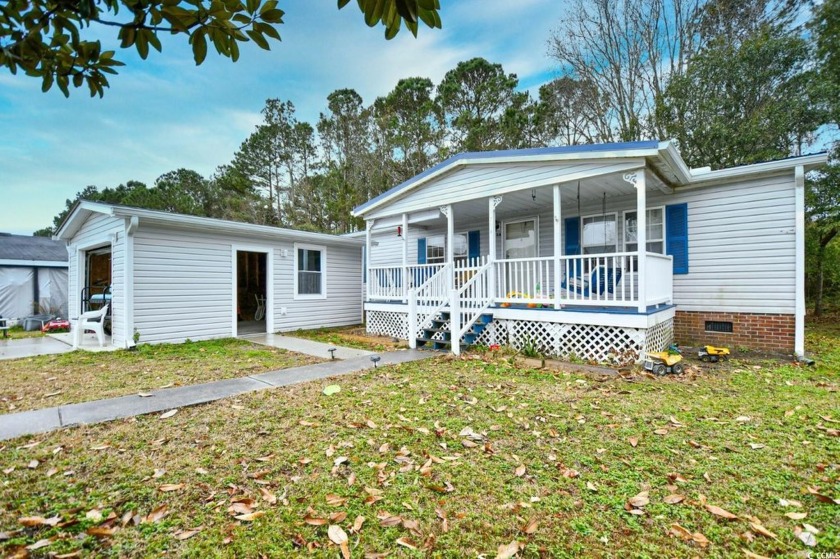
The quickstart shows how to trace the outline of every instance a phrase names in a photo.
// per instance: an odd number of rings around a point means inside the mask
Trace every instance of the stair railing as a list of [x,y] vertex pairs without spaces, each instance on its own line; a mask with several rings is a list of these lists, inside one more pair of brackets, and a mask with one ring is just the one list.
[[465,276],[463,271],[456,267],[455,272],[456,281],[465,280],[460,288],[452,289],[450,297],[450,327],[452,350],[455,355],[460,355],[460,339],[473,325],[482,314],[489,308],[493,301],[493,297],[490,291],[488,271],[493,263],[485,262],[482,266],[476,269],[471,267],[466,269],[469,277]]
[[429,326],[437,314],[449,304],[447,291],[454,265],[450,262],[441,267],[437,272],[415,288],[409,289],[408,294],[408,338],[410,347],[415,349],[418,332]]

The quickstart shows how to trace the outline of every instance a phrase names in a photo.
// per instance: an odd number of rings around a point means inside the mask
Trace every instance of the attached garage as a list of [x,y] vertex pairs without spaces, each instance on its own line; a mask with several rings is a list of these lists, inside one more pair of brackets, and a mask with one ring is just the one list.
[[82,201],[70,213],[55,236],[69,245],[69,317],[74,318],[97,303],[110,302],[111,344],[123,348],[139,343],[176,342],[237,336],[245,334],[356,324],[362,321],[362,241],[358,239]]

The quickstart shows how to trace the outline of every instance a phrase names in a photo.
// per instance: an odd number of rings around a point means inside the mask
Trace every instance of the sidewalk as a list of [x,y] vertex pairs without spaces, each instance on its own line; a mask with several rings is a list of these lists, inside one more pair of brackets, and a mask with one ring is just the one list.
[[[66,427],[84,424],[92,424],[210,402],[241,394],[352,373],[372,368],[374,364],[368,355],[332,361],[208,383],[153,391],[151,398],[134,395],[4,415],[0,415],[0,441],[21,436],[47,432]],[[377,366],[389,365],[420,360],[435,357],[436,353],[411,350],[383,352]]]
[[280,334],[270,334],[263,333],[240,336],[240,338],[251,342],[314,356],[330,360],[331,356],[329,348],[335,348],[334,357],[341,360],[373,355],[375,352],[344,347],[291,336],[287,336]]

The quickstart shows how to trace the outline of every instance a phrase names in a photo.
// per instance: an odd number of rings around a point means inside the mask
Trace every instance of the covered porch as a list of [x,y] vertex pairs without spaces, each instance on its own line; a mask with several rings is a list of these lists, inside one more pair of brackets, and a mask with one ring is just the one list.
[[[374,322],[394,313],[405,314],[404,328],[395,325],[389,333],[409,340],[412,345],[440,325],[442,313],[446,318],[445,335],[455,353],[468,343],[500,343],[488,333],[505,325],[509,343],[511,327],[521,322],[546,324],[551,334],[535,332],[535,336],[557,349],[556,338],[582,326],[620,330],[635,329],[642,332],[638,353],[645,347],[643,332],[673,320],[674,251],[686,254],[686,205],[667,205],[673,188],[655,171],[635,160],[582,171],[558,181],[530,176],[515,183],[487,185],[478,196],[465,192],[451,196],[445,205],[409,208],[399,214],[381,212],[366,218],[366,268],[365,309]],[[474,324],[491,320],[497,324],[475,332]],[[516,327],[520,341],[530,335],[527,328]],[[601,342],[614,345],[609,333]],[[666,236],[666,220],[671,227]]]

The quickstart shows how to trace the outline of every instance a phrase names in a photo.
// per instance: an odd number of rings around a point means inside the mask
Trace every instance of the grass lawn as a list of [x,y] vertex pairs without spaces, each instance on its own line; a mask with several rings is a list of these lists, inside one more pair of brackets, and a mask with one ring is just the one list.
[[95,353],[78,351],[57,355],[48,355],[0,362],[2,378],[0,385],[0,413],[8,413],[131,394],[174,385],[194,384],[242,376],[317,362],[318,358],[235,339],[224,339],[211,341],[180,344],[140,345],[136,351],[120,351]]
[[[9,555],[28,544],[38,556],[79,552],[79,556],[284,557],[298,550],[305,556],[340,557],[340,541],[352,557],[510,557],[516,549],[519,557],[793,557],[840,551],[840,487],[839,330],[820,327],[809,332],[809,343],[819,354],[816,368],[765,361],[734,361],[681,377],[605,378],[513,368],[506,360],[470,356],[454,360],[445,357],[235,398],[184,410],[166,419],[157,415],[6,442],[0,453],[0,541]],[[329,383],[341,384],[341,392],[326,397],[321,390]]]
[[286,335],[304,338],[316,341],[360,349],[382,352],[408,347],[407,342],[384,336],[371,335],[366,332],[364,325],[347,326],[294,331],[283,333]]

